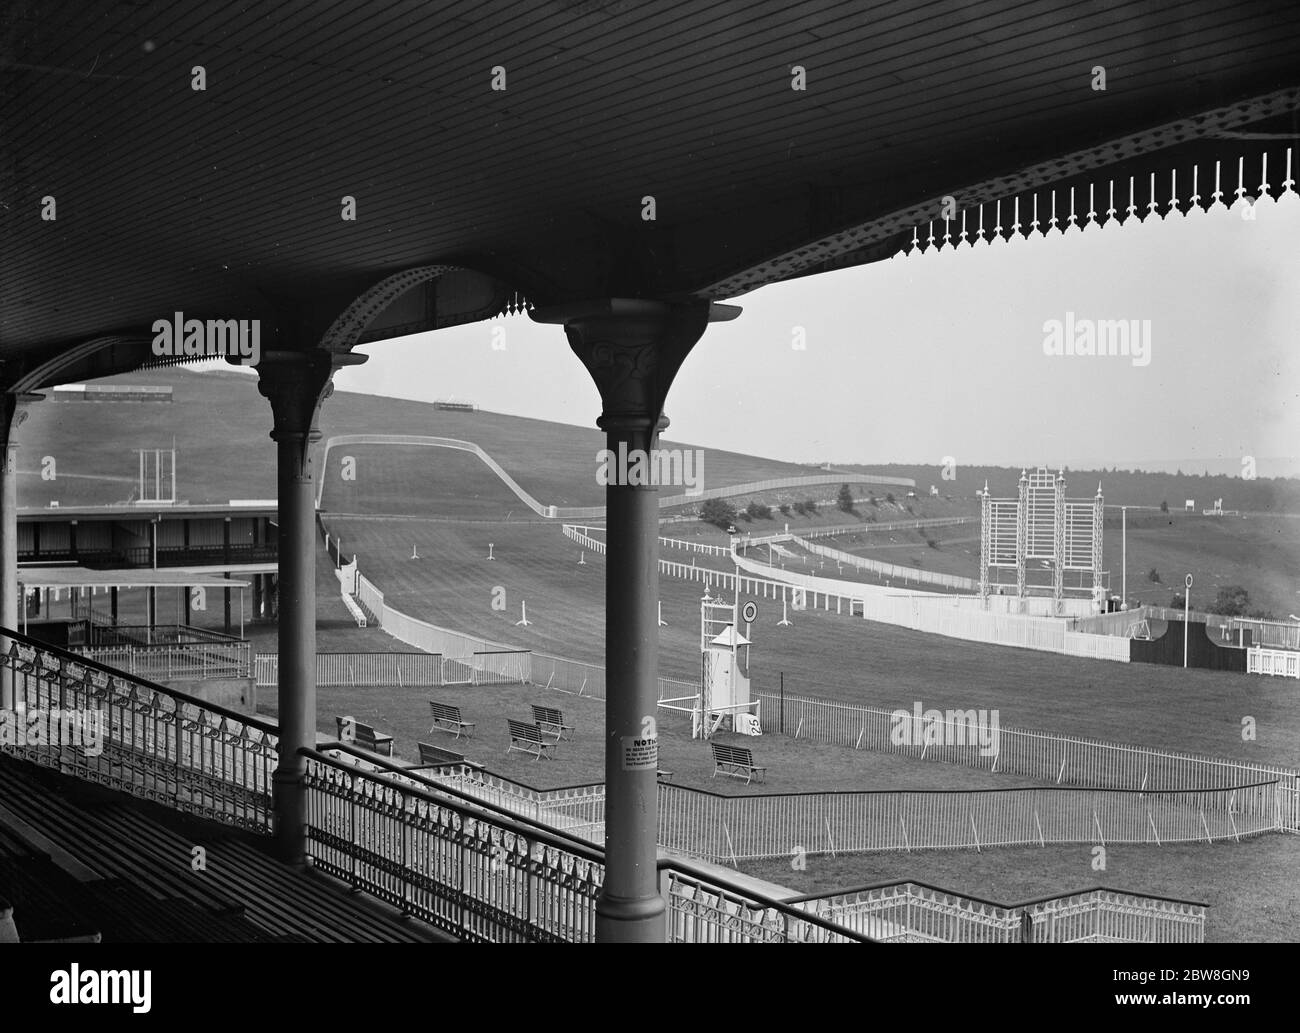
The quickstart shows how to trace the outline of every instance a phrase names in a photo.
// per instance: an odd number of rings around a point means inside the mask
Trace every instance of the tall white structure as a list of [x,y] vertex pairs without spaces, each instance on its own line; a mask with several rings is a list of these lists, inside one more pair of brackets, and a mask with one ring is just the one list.
[[698,707],[693,717],[693,738],[709,739],[720,727],[727,726],[737,730],[738,715],[753,713],[758,702],[751,700],[749,672],[749,640],[737,630],[738,614],[738,599],[731,602],[711,599],[707,594],[701,601],[701,693]]
[[992,499],[987,483],[981,495],[981,544],[979,586],[981,599],[987,599],[991,592],[1011,585],[1001,579],[1001,571],[1014,571],[1014,589],[1016,598],[1049,594],[1058,605],[1067,593],[1088,594],[1100,604],[1104,599],[1102,552],[1104,505],[1100,482],[1093,499],[1066,499],[1063,470],[1054,476],[1043,466],[1030,473],[1022,470],[1016,499]]
[[173,504],[176,500],[176,469],[175,464],[176,448],[166,449],[138,449],[139,465],[139,478],[137,502],[144,504]]

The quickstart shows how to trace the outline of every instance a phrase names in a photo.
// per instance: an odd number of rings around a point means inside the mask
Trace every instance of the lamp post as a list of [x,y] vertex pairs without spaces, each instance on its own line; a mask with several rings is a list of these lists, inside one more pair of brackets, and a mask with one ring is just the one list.
[[1122,518],[1122,605],[1126,607],[1128,602],[1127,595],[1127,553],[1126,520],[1127,506],[1121,506]]
[[1185,578],[1184,619],[1184,670],[1188,665],[1188,647],[1189,631],[1190,609],[1190,592],[1193,582],[1193,576],[1189,573]]

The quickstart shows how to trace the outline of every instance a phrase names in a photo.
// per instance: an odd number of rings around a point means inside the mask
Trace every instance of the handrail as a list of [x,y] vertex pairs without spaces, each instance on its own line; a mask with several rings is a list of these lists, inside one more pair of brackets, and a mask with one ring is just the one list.
[[604,863],[604,853],[589,842],[572,837],[557,829],[503,809],[422,777],[412,771],[385,764],[392,773],[426,783],[430,789],[398,782],[382,771],[366,771],[352,764],[347,764],[321,753],[322,749],[337,749],[359,757],[370,764],[384,760],[374,755],[368,755],[345,743],[335,742],[312,747],[300,747],[297,753],[345,773],[360,774],[392,789],[414,793],[431,804],[461,808],[461,804],[441,798],[439,794],[447,794],[465,801],[466,809],[491,812],[494,820],[498,820],[512,831],[549,841],[550,845],[568,851],[581,854],[587,859]]
[[1201,907],[1211,907],[1207,903],[1101,886],[1095,886],[1063,893],[1059,893],[1014,903],[1004,903],[940,887],[914,879],[904,879],[834,890],[830,892],[811,893],[785,899],[787,903],[794,904],[825,899],[836,896],[843,896],[910,885],[964,899],[972,902],[1010,910],[1028,907],[1070,897],[1096,892],[1110,892],[1155,901]]
[[[604,850],[548,827],[453,791],[452,795],[465,798],[470,806],[463,808],[440,797],[450,787],[430,782],[433,792],[398,781],[381,772],[369,771],[339,761],[320,752],[321,748],[338,749],[390,769],[395,767],[381,758],[366,755],[344,743],[332,743],[314,749],[303,746],[297,753],[341,772],[364,777],[396,791],[413,795],[434,806],[450,807],[468,814],[486,811],[493,812],[493,819],[509,831],[530,837],[602,865],[606,862]],[[745,898],[764,908],[855,942],[875,942],[862,934],[817,915],[792,907],[787,903],[757,890],[723,884],[716,874],[676,858],[659,857],[656,862],[656,871],[682,874],[711,888]],[[402,770],[403,777],[410,778],[410,774]],[[419,781],[429,781],[417,775]]]
[[87,668],[94,669],[112,679],[134,683],[166,696],[171,696],[183,702],[234,720],[244,726],[257,728],[278,737],[279,733],[278,725],[266,721],[256,716],[236,711],[150,680],[98,662],[93,659],[61,648],[19,632],[0,627],[0,637],[52,654],[64,661]]

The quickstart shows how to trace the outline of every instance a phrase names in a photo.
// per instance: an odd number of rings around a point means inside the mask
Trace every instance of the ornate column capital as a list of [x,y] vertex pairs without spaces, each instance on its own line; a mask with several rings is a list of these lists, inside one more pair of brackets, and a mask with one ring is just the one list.
[[734,318],[740,309],[701,301],[673,303],[649,299],[624,299],[614,298],[567,304],[530,311],[534,321],[562,324],[572,350],[587,369],[601,394],[603,413],[597,424],[604,430],[639,429],[654,432],[663,425],[662,414],[668,390],[687,355],[711,321]]
[[45,398],[45,394],[33,392],[15,392],[5,391],[0,393],[0,447],[14,447],[14,433],[28,418],[30,405]]
[[278,443],[293,442],[298,443],[299,475],[306,475],[309,444],[321,437],[316,423],[321,404],[333,391],[332,376],[337,366],[361,364],[367,356],[347,354],[331,354],[321,349],[310,349],[303,351],[267,351],[257,367],[259,392],[270,401],[273,414],[273,429],[269,436]]

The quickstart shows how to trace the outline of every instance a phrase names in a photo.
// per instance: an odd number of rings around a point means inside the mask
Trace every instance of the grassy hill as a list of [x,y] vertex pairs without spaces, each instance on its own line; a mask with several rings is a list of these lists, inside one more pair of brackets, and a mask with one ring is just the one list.
[[[223,502],[233,498],[266,498],[275,496],[275,458],[269,402],[258,393],[255,377],[232,371],[198,373],[175,367],[111,377],[95,382],[173,386],[172,403],[55,401],[36,403],[19,431],[19,505],[45,507],[52,499],[64,506],[109,504],[134,498],[139,463],[134,449],[177,447],[177,497],[193,503]],[[426,403],[338,391],[323,404],[319,424],[324,436],[371,433],[442,436],[470,440],[485,449],[526,489],[545,503],[563,506],[604,504],[604,489],[597,481],[597,453],[605,446],[605,435],[598,430],[486,412],[464,413],[439,410]],[[808,467],[706,448],[703,469],[706,487],[809,474]],[[55,480],[41,478],[44,457],[55,458]],[[663,448],[693,448],[698,446],[664,439]]]

